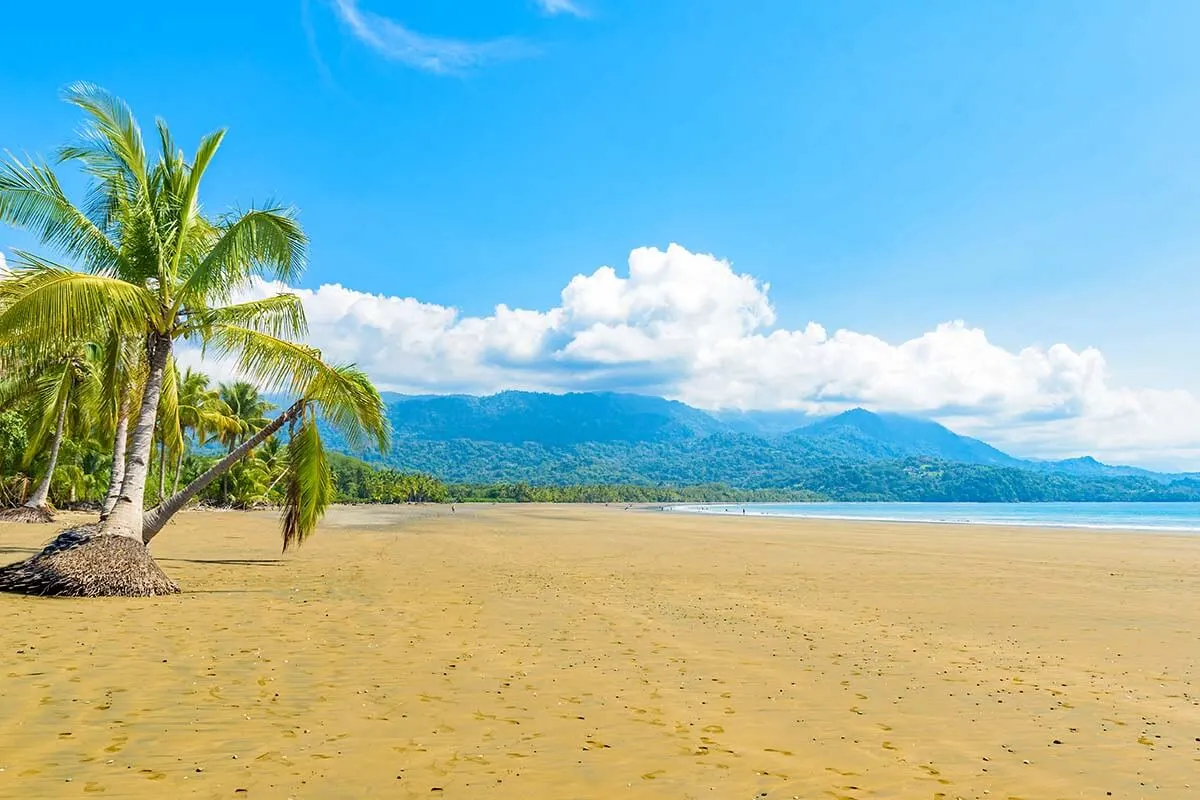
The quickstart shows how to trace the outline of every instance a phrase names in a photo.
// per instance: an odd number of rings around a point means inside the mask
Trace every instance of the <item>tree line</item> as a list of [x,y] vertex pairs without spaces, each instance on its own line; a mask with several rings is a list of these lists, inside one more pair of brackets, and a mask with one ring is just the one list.
[[636,484],[609,484],[533,485],[524,481],[504,481],[485,483],[448,483],[427,473],[377,466],[342,454],[332,454],[330,461],[333,470],[336,501],[344,503],[408,503],[533,502],[550,503],[767,502],[802,501],[820,499],[815,493],[801,489],[738,489],[719,484],[674,487]]

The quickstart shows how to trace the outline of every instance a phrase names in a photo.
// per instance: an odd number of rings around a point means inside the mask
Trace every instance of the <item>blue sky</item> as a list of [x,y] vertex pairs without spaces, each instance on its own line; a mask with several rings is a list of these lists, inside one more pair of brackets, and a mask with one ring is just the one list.
[[[0,148],[49,154],[79,122],[57,93],[70,80],[89,79],[125,97],[145,123],[161,114],[184,143],[219,125],[231,131],[206,191],[211,208],[278,198],[297,204],[312,241],[308,290],[331,284],[458,310],[460,319],[493,319],[496,304],[553,315],[571,278],[610,264],[623,276],[632,250],[678,243],[691,254],[712,254],[769,288],[770,313],[734,338],[819,325],[868,335],[898,347],[959,319],[1015,358],[1024,347],[1102,353],[1110,391],[1183,390],[1180,419],[1200,391],[1194,360],[1200,333],[1200,49],[1194,46],[1200,7],[1193,2],[796,2],[792,0],[578,0],[572,4],[518,0],[322,0],[253,3],[210,0],[198,19],[192,7],[126,2],[119,13],[97,14],[95,3],[19,4],[6,10],[0,61]],[[967,429],[1031,452],[1063,454],[1085,449],[1137,461],[1200,466],[1200,439],[1167,458],[1149,433],[1135,445],[1111,436],[1094,409],[1086,428],[1031,429],[1030,418],[1068,418],[1079,400],[1007,403],[992,391],[919,398],[872,389],[849,399],[954,417]],[[552,326],[553,353],[534,373],[499,369],[534,352],[530,343],[488,361],[488,380],[458,376],[440,385],[416,386],[402,376],[380,376],[385,384],[421,389],[570,388],[580,384],[548,374],[551,360],[566,374],[589,373],[589,386],[637,387],[628,376],[653,363],[707,357],[666,348],[612,370],[613,344],[563,357],[573,337]],[[703,404],[780,405],[783,387],[734,397],[686,388],[700,379],[652,370],[647,387]],[[0,250],[32,244],[20,233],[0,229]],[[1161,398],[1138,406],[1140,417],[1176,418],[1158,410]]]

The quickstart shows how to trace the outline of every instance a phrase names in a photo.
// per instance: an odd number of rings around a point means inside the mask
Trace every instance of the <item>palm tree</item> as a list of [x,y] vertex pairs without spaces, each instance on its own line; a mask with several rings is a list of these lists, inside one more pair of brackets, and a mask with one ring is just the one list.
[[[332,498],[332,477],[318,427],[318,418],[338,429],[352,447],[361,447],[370,439],[383,451],[387,448],[389,431],[382,399],[364,372],[353,366],[330,366],[321,360],[319,352],[303,345],[292,344],[293,354],[286,358],[273,357],[259,362],[257,371],[267,375],[274,373],[276,386],[299,398],[271,422],[241,442],[224,457],[175,495],[146,513],[142,539],[148,543],[158,534],[169,519],[215,480],[229,471],[236,463],[287,426],[289,434],[287,449],[283,516],[282,521],[284,549],[300,544],[311,534]],[[243,355],[242,366],[248,366],[260,354],[252,352]]]
[[14,357],[10,350],[2,360],[9,374],[9,379],[0,391],[0,403],[24,395],[32,403],[38,421],[29,439],[24,459],[26,466],[32,464],[49,440],[50,450],[42,479],[21,508],[0,511],[0,518],[6,521],[51,522],[55,518],[49,503],[50,490],[58,464],[61,447],[69,427],[79,431],[86,431],[91,427],[89,418],[98,406],[99,391],[97,369],[98,348],[88,342],[65,349],[48,363]]
[[239,421],[217,391],[209,388],[209,376],[188,367],[183,374],[175,380],[178,391],[178,424],[184,446],[175,451],[174,479],[172,493],[178,492],[186,444],[189,438],[194,439],[198,446],[203,447],[211,437],[217,437],[236,430],[241,426]]
[[[135,561],[156,566],[146,553],[110,541],[119,538],[142,540],[145,491],[160,399],[176,340],[194,340],[216,355],[239,359],[244,375],[271,385],[289,375],[306,380],[320,355],[289,342],[307,331],[301,303],[295,294],[282,293],[265,299],[231,302],[257,278],[290,281],[304,269],[306,239],[291,210],[275,206],[209,219],[200,213],[200,184],[225,135],[223,130],[204,137],[190,162],[175,145],[164,122],[157,123],[160,155],[151,163],[136,122],[126,104],[95,86],[81,83],[67,89],[66,99],[84,111],[89,121],[80,141],[59,151],[60,161],[78,163],[93,185],[83,209],[70,202],[50,166],[12,159],[0,166],[0,222],[31,228],[79,269],[22,251],[14,252],[15,269],[0,282],[0,344],[16,340],[34,349],[48,342],[80,340],[99,325],[119,336],[143,341],[144,373],[118,501],[89,545],[99,554],[111,546]],[[94,566],[106,575],[88,585],[104,593],[171,591],[175,586],[156,574],[137,586],[99,558]]]
[[[261,398],[257,389],[251,382],[239,381],[231,384],[221,384],[219,388],[219,398],[229,408],[231,417],[236,421],[236,426],[231,426],[217,435],[230,453],[243,440],[268,424],[271,420],[266,416],[275,406]],[[230,498],[228,479],[229,472],[222,479],[222,500],[227,503]]]
[[111,434],[112,446],[112,459],[109,472],[108,488],[101,507],[101,521],[107,519],[119,498],[125,471],[130,416],[132,411],[130,397],[141,384],[143,377],[141,357],[142,353],[136,341],[120,336],[116,330],[109,330],[102,355],[101,420]]
[[211,222],[199,214],[199,190],[202,178],[223,138],[223,130],[203,138],[192,162],[177,150],[164,123],[157,125],[162,152],[156,164],[150,163],[135,119],[123,103],[94,86],[76,83],[66,95],[91,118],[80,143],[61,149],[60,159],[78,162],[94,184],[89,206],[81,210],[68,200],[48,166],[12,160],[0,172],[0,220],[37,229],[44,240],[79,262],[80,271],[17,250],[11,277],[4,282],[5,308],[0,315],[0,336],[55,340],[94,326],[98,318],[113,329],[144,340],[147,375],[136,417],[121,495],[104,532],[137,537],[157,408],[174,342],[180,338],[211,339],[234,334],[249,348],[273,347],[274,335],[303,335],[305,322],[298,298],[289,294],[229,306],[227,302],[257,276],[289,280],[303,268],[305,237],[290,211],[276,207],[252,211]]
[[238,421],[238,429],[225,431],[217,435],[219,439],[230,451],[243,440],[269,423],[271,419],[266,415],[276,407],[260,396],[258,389],[255,385],[246,381],[239,381],[231,384],[221,384],[219,388],[219,397],[229,409],[231,415]]

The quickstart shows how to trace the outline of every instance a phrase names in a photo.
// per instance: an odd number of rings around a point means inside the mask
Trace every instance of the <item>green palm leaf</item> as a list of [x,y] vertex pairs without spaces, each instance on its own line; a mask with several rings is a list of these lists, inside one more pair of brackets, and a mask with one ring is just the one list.
[[177,295],[177,308],[225,302],[238,290],[245,287],[252,277],[258,276],[285,281],[292,281],[304,271],[307,239],[291,210],[281,207],[249,211],[239,216],[225,219],[212,230],[213,244],[203,257],[181,267],[182,282]]
[[184,328],[184,336],[194,333],[204,339],[214,325],[227,325],[247,328],[276,337],[299,338],[307,335],[307,325],[303,305],[297,294],[281,293],[271,297],[213,308],[198,309],[187,314],[188,325]]
[[82,132],[80,142],[59,149],[60,160],[79,160],[91,174],[102,180],[118,175],[128,176],[132,185],[143,187],[148,183],[147,157],[140,129],[127,104],[96,85],[85,82],[76,82],[66,88],[63,99],[83,110],[91,119],[91,125]]
[[282,519],[283,548],[285,552],[292,546],[299,546],[314,531],[330,502],[333,494],[332,475],[322,444],[315,419],[312,414],[306,413],[300,426],[292,432],[288,446],[289,471],[286,479],[285,504]]
[[66,196],[53,172],[45,165],[22,163],[11,156],[9,161],[0,164],[0,222],[33,230],[41,239],[72,259],[77,259],[92,272],[110,272],[122,259],[119,249],[87,215],[74,206]]
[[114,329],[126,335],[136,336],[145,331],[148,318],[156,317],[154,297],[147,290],[113,277],[76,272],[21,251],[16,251],[14,261],[19,265],[0,286],[0,343],[23,339],[35,350],[39,345],[53,347],[55,342],[84,340],[103,335],[106,329]]

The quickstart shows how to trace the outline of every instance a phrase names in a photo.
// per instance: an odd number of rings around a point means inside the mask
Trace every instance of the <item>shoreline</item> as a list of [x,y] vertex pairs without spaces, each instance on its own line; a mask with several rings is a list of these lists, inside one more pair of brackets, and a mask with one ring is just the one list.
[[[667,513],[688,514],[713,518],[726,517],[783,520],[808,520],[838,522],[857,522],[886,524],[1067,530],[1136,534],[1158,534],[1178,536],[1200,535],[1200,522],[1194,526],[1178,525],[1142,525],[1113,522],[1081,522],[992,518],[976,519],[951,519],[932,517],[874,516],[828,513],[776,513],[754,510],[757,505],[788,505],[780,503],[686,503],[682,504],[663,504],[655,509]],[[954,506],[972,505],[984,508],[991,506],[1038,506],[1034,503],[1009,504],[1005,503],[947,503]],[[793,504],[797,507],[808,506],[820,507],[822,502]],[[907,505],[934,506],[938,504],[914,502]],[[905,503],[888,501],[879,505],[906,505]],[[875,505],[869,501],[854,505],[866,506]],[[1154,505],[1169,506],[1174,503],[1162,503]],[[851,503],[837,503],[837,505],[851,505]],[[1065,502],[1054,505],[1070,505]]]

